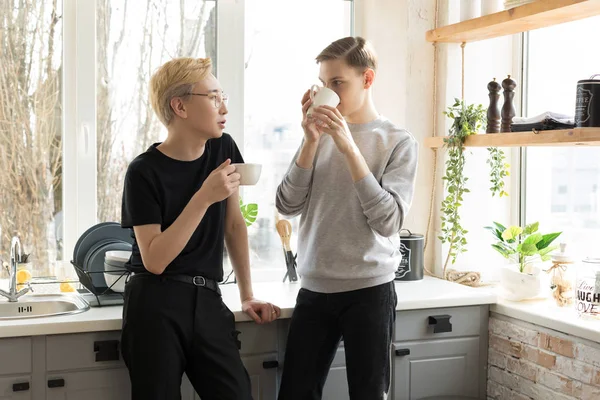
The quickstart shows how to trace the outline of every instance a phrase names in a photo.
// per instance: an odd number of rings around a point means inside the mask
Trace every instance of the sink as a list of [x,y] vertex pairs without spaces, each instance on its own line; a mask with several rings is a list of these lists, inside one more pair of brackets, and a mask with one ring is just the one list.
[[38,295],[26,295],[20,298],[18,302],[0,301],[0,320],[29,318],[55,316],[69,314],[74,314],[86,311],[90,308],[89,304],[79,296],[73,295],[49,294],[42,294]]

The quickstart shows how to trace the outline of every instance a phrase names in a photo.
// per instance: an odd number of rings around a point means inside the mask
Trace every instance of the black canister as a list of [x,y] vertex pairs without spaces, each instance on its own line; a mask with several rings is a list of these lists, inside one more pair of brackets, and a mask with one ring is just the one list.
[[[401,261],[396,272],[396,280],[403,281],[407,281],[422,280],[424,272],[424,236],[420,234],[413,234],[409,229],[402,229],[400,232],[400,250],[402,257]],[[402,230],[408,232],[408,235],[403,234]]]
[[593,79],[599,75],[593,75],[590,79],[578,81],[577,85],[575,119],[575,127],[600,127],[600,79]]

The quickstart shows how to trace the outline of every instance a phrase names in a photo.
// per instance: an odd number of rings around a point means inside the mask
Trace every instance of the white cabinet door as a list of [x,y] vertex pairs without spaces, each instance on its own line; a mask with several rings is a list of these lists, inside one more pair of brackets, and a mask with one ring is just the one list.
[[340,347],[337,351],[328,374],[326,382],[323,390],[323,394],[322,398],[325,399],[345,400],[349,399],[349,395],[345,361],[345,352],[343,347]]
[[[280,365],[277,359],[276,353],[262,354],[251,356],[243,356],[242,360],[246,368],[250,378],[252,387],[252,396],[253,400],[277,400],[278,378]],[[196,393],[195,400],[202,400]]]
[[127,369],[123,368],[109,369],[90,371],[59,373],[48,375],[47,377],[46,400],[129,400],[131,397],[130,381]]
[[254,400],[276,400],[278,387],[278,376],[279,364],[277,360],[277,356],[274,352],[273,354],[263,354],[259,355],[242,357],[242,360],[249,374],[252,386],[252,396]]
[[31,376],[18,376],[16,377],[0,377],[0,400],[28,400],[32,399],[31,390]]
[[475,337],[465,338],[433,340],[418,342],[405,342],[395,344],[394,380],[393,400],[416,400],[428,397],[447,395],[477,397],[479,390],[479,376],[486,371],[479,371],[479,338]]

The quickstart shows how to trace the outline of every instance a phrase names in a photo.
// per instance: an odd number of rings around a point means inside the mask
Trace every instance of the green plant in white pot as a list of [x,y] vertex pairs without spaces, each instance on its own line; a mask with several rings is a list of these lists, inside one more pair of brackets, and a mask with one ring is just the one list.
[[512,264],[503,267],[501,274],[501,282],[502,296],[510,300],[517,301],[538,296],[541,290],[541,269],[538,263],[550,260],[550,253],[559,246],[551,245],[562,232],[543,234],[538,232],[539,222],[532,223],[524,227],[516,226],[505,227],[495,221],[492,226],[485,227],[490,230],[497,241],[491,246],[506,259],[513,260]]

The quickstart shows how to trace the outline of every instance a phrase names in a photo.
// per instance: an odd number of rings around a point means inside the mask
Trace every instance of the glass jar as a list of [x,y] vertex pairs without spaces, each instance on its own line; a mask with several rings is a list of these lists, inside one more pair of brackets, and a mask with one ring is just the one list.
[[575,294],[576,277],[575,274],[575,264],[574,260],[570,255],[566,253],[566,243],[560,243],[560,252],[552,255],[551,258],[553,265],[546,272],[550,274],[550,288],[552,292],[552,296],[559,307],[572,306],[574,302]]
[[588,257],[581,261],[578,266],[577,271],[576,296],[576,307],[580,317],[589,318],[600,319],[600,257]]

